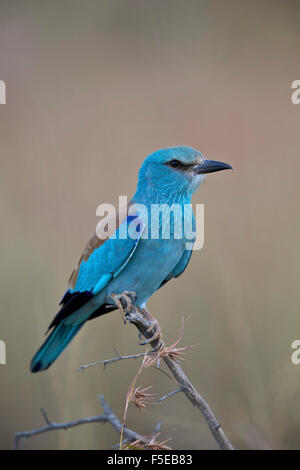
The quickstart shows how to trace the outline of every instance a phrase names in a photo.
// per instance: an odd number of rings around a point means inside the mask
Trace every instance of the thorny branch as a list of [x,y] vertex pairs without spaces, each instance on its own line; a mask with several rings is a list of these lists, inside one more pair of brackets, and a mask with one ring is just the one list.
[[[47,432],[51,431],[64,429],[64,430],[84,424],[94,423],[98,422],[109,423],[115,428],[118,433],[121,433],[122,428],[122,424],[105,400],[103,395],[99,395],[98,398],[103,409],[103,414],[86,418],[81,418],[77,420],[63,423],[57,423],[49,419],[46,413],[43,409],[41,411],[45,420],[47,425],[41,428],[27,431],[19,432],[15,433],[14,446],[14,450],[19,450],[22,442],[24,442],[27,438]],[[130,429],[125,426],[123,430],[124,439],[124,443],[136,442],[151,449],[154,444],[159,445],[154,439],[159,435],[158,430],[154,432],[151,436],[146,437]]]
[[[118,361],[130,359],[135,359],[140,358],[145,356],[145,353],[140,353],[132,355],[120,355],[118,351],[117,351],[115,347],[114,350],[117,356],[112,358],[87,364],[83,365],[77,369],[76,368],[76,372],[80,371],[84,371],[87,368],[98,365],[103,365],[105,370],[107,365]],[[150,355],[155,353],[155,351],[154,351],[150,351],[150,352],[146,354]]]
[[[159,358],[163,359],[165,363],[172,373],[176,381],[181,388],[186,397],[191,401],[194,406],[198,407],[205,419],[214,438],[222,450],[232,450],[234,449],[230,441],[226,435],[211,409],[209,405],[199,393],[187,377],[176,359],[176,354],[172,354],[172,349],[163,347],[157,353]],[[120,295],[119,298],[124,311],[126,320],[135,325],[141,334],[149,341],[153,336],[153,330],[151,327],[153,324],[153,317],[148,313],[149,318],[145,315],[145,311],[140,309],[134,305],[135,297],[134,293],[130,293],[126,292],[126,295]],[[149,342],[155,351],[161,346],[161,337],[159,337]],[[160,328],[156,320],[154,328]]]
[[[179,363],[180,352],[187,348],[175,348],[178,342],[174,343],[171,347],[166,347],[161,341],[160,327],[156,319],[153,324],[153,317],[146,311],[147,314],[134,305],[135,297],[134,293],[119,296],[120,304],[127,320],[136,326],[140,334],[144,336],[149,342],[153,348],[153,351],[132,355],[122,356],[115,350],[117,357],[84,365],[77,370],[84,370],[88,367],[95,365],[103,364],[104,368],[109,364],[122,360],[143,357],[148,360],[147,366],[155,363],[159,363],[162,358],[172,373],[179,388],[169,393],[158,400],[158,403],[178,393],[183,392],[192,403],[193,405],[198,407],[203,415],[214,438],[222,450],[233,450],[234,448],[229,440],[208,404],[195,388],[183,371]],[[121,435],[122,448],[131,447],[137,449],[147,448],[155,450],[169,449],[164,442],[157,442],[156,439],[159,434],[159,427],[149,436],[143,436],[130,429],[122,423],[112,411],[110,407],[104,399],[103,395],[99,395],[98,397],[103,409],[104,413],[100,415],[63,423],[57,423],[50,420],[43,409],[41,411],[45,420],[47,425],[38,429],[20,432],[15,433],[14,445],[14,449],[18,450],[22,441],[30,437],[50,431],[64,429],[64,430],[84,424],[99,422],[105,423],[109,422]],[[147,356],[154,355],[153,359]]]

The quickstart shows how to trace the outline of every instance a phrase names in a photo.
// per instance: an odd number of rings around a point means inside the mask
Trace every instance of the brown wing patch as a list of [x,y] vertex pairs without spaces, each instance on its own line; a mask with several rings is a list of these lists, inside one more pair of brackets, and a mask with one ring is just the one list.
[[[125,219],[128,213],[129,205],[119,210],[116,215],[116,224],[112,223],[107,218],[100,221],[97,228],[98,233],[104,233],[106,234],[105,238],[99,238],[96,232],[93,234],[87,243],[80,258],[69,279],[67,289],[74,289],[78,276],[79,271],[82,261],[87,261],[91,254],[104,243],[108,239],[112,236],[115,231],[120,225]],[[110,231],[106,230],[111,227]],[[114,214],[112,217],[114,218]]]

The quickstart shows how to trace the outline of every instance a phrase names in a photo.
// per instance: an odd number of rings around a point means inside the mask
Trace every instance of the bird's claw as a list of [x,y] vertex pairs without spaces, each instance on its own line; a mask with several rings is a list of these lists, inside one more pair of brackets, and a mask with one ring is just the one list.
[[[139,343],[142,347],[150,343],[157,342],[157,347],[151,352],[156,352],[165,346],[162,340],[162,334],[160,326],[157,320],[145,309],[139,308],[139,312],[145,319],[149,324],[149,326],[145,332],[147,339]],[[111,293],[111,297],[120,311],[125,325],[132,308],[136,299],[136,293],[132,291],[125,291],[120,294]],[[141,341],[144,335],[143,336],[139,331],[138,337]],[[149,338],[150,333],[154,332]]]
[[[157,342],[158,346],[154,348],[152,352],[156,352],[160,350],[164,346],[164,342],[162,340],[162,332],[160,326],[158,322],[149,312],[144,309],[140,311],[147,320],[150,320],[150,324],[145,333],[146,335],[151,333],[152,332],[153,332],[152,336],[143,341],[139,343],[139,345],[144,346],[150,343]],[[139,338],[141,339],[142,334],[139,334]]]
[[126,325],[126,318],[128,314],[131,310],[133,305],[133,303],[136,298],[136,293],[132,291],[125,291],[120,294],[111,294],[111,297],[114,301],[120,311],[125,325]]

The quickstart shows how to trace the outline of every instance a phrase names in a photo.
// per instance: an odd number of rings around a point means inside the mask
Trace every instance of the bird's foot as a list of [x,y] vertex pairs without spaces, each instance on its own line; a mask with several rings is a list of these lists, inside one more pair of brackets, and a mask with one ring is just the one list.
[[[157,344],[153,352],[155,352],[159,350],[163,347],[164,347],[164,343],[162,339],[162,331],[158,321],[157,320],[151,313],[144,308],[143,309],[139,308],[140,313],[149,324],[149,326],[145,332],[146,336],[151,333],[153,334],[145,340],[140,343],[139,344],[143,346],[148,344],[151,343],[156,342]],[[141,336],[139,335],[139,336],[141,340]]]
[[[141,308],[135,307],[134,303],[136,299],[136,293],[131,291],[125,291],[120,294],[111,293],[111,297],[114,301],[121,313],[125,325],[127,319],[132,323],[139,325],[143,324],[143,335],[147,339],[139,343],[141,345],[154,344],[154,348],[155,348],[152,352],[158,351],[165,346],[165,345],[162,339],[162,332],[160,326],[158,322],[146,308]],[[142,338],[141,333],[139,335],[140,340]],[[145,323],[148,326],[145,329]],[[138,317],[142,317],[142,323],[140,318]]]
[[125,291],[120,294],[111,294],[111,298],[113,299],[121,313],[124,324],[126,324],[126,316],[132,309],[134,302],[136,298],[136,293],[132,291]]

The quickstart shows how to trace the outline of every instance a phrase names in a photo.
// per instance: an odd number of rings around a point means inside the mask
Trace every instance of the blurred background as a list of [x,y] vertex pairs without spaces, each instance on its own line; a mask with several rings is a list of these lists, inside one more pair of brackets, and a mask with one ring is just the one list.
[[[102,202],[118,203],[118,195],[133,196],[138,170],[145,156],[159,148],[177,145],[195,146],[207,157],[231,163],[236,171],[210,175],[192,202],[205,203],[205,247],[194,254],[185,275],[158,291],[147,306],[160,321],[167,343],[177,338],[183,312],[186,320],[182,346],[200,344],[186,353],[184,369],[216,414],[233,443],[239,449],[300,448],[300,366],[291,364],[291,342],[300,338],[299,285],[299,198],[300,106],[291,104],[291,82],[300,78],[299,48],[300,44],[299,2],[290,0],[196,0],[180,1],[138,0],[63,0],[15,2],[0,0],[0,78],[7,84],[7,104],[0,106],[1,309],[0,338],[7,343],[7,365],[0,365],[0,448],[11,449],[14,432],[43,426],[42,407],[53,420],[60,422],[102,413],[96,395],[102,393],[120,418],[123,414],[126,392],[140,363],[121,361],[106,368],[93,367],[81,374],[74,371],[82,364],[115,356],[113,348],[124,354],[140,353],[135,327],[124,326],[118,311],[88,323],[50,370],[33,376],[28,365],[56,311],[70,274],[88,237],[94,232],[97,223],[96,208]],[[168,444],[175,449],[217,448],[200,413],[180,394],[142,412],[130,406],[126,423],[140,433],[150,434],[161,419],[161,440],[172,438]],[[24,449],[108,449],[119,440],[117,433],[108,425],[94,424],[30,438]],[[147,369],[139,383],[160,397],[174,389],[174,383],[159,371]]]

